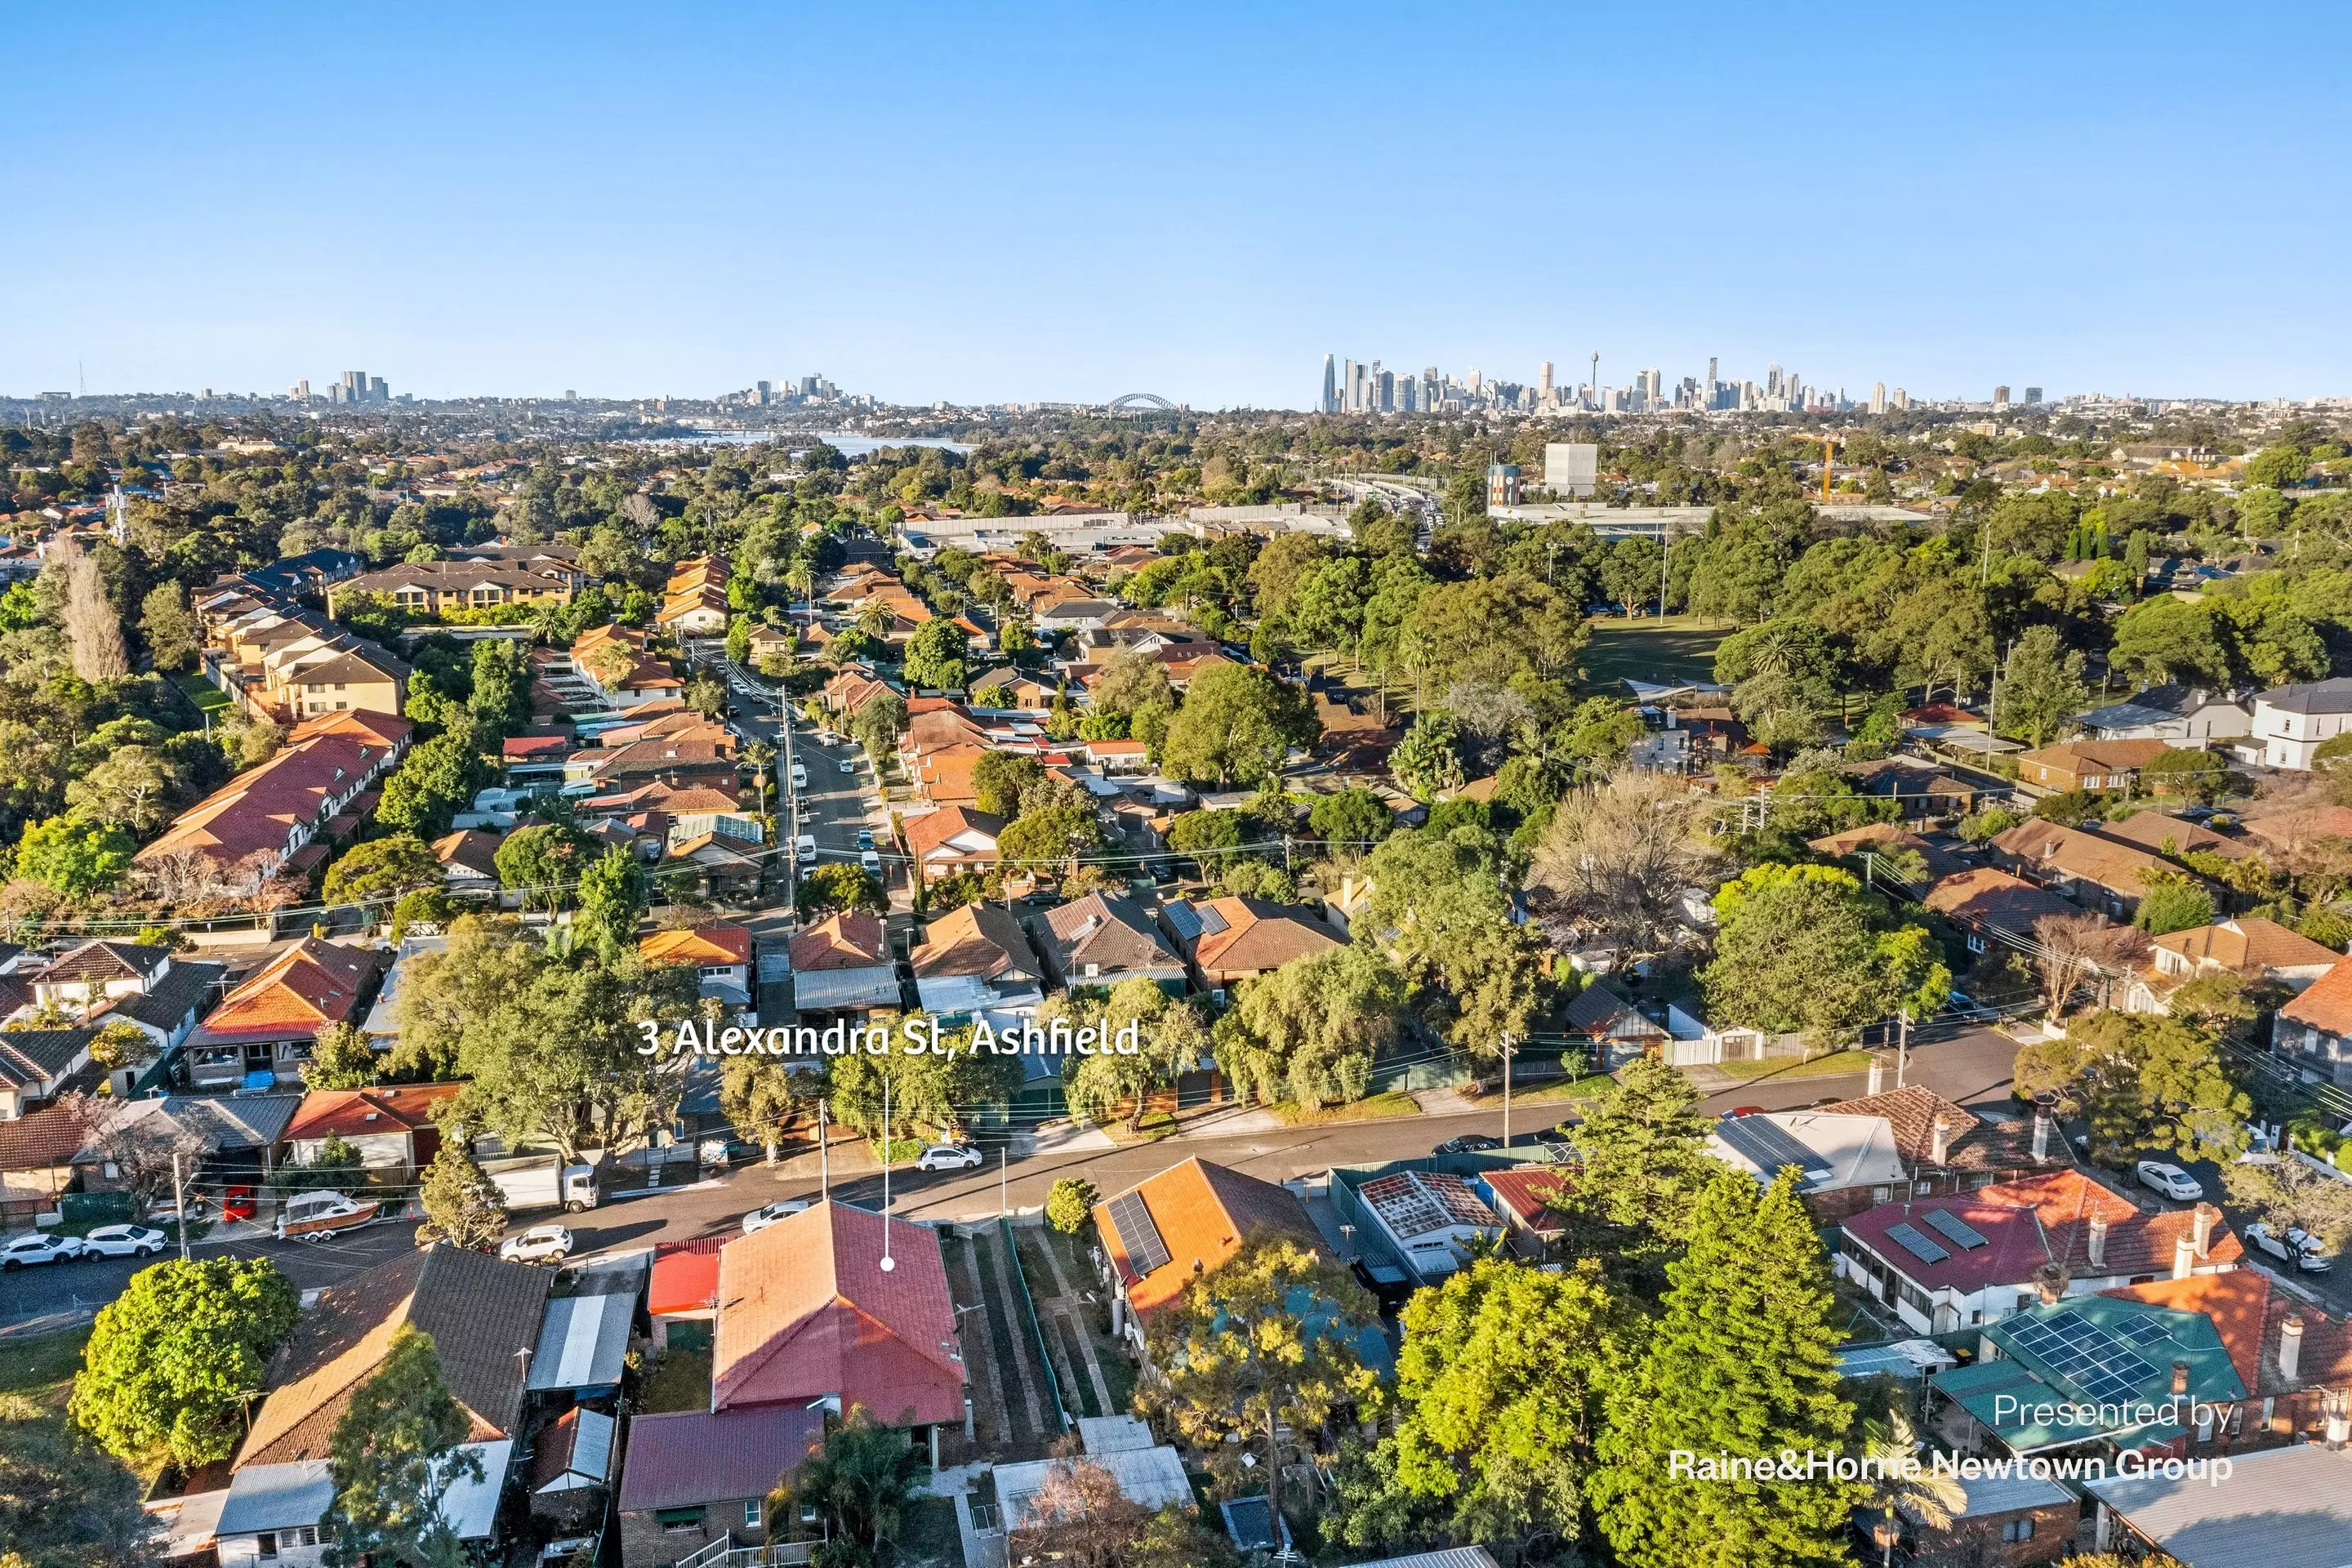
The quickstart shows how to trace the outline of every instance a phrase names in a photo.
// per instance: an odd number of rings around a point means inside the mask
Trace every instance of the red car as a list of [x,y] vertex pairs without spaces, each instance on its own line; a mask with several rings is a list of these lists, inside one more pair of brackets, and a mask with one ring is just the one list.
[[1759,1114],[1766,1114],[1767,1108],[1750,1105],[1736,1107],[1723,1113],[1719,1119],[1727,1120]]
[[225,1221],[240,1221],[253,1219],[257,1213],[254,1188],[249,1185],[232,1185],[225,1189],[221,1209],[221,1218]]

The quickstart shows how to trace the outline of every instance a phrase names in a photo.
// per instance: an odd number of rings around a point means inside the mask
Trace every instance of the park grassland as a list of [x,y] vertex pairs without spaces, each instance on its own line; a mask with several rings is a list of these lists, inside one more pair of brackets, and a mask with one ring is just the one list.
[[1731,624],[1685,616],[1596,618],[1589,622],[1591,637],[1580,660],[1580,689],[1588,693],[1624,697],[1622,682],[1630,679],[1659,684],[1712,679],[1716,647],[1736,627]]

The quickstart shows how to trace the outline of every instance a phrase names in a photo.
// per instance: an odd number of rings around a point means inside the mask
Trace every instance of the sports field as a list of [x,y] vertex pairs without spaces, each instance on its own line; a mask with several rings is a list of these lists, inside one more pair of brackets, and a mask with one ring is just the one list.
[[1655,683],[1711,679],[1716,646],[1735,627],[1730,624],[1679,616],[1664,617],[1598,617],[1590,622],[1593,635],[1582,656],[1580,689],[1589,692],[1622,696],[1625,689],[1617,683],[1628,679]]

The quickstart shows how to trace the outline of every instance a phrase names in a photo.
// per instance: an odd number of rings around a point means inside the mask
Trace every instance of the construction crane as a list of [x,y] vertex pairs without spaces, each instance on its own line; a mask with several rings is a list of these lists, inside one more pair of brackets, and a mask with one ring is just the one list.
[[1823,502],[1827,503],[1831,500],[1832,475],[1835,451],[1840,442],[1840,437],[1826,435],[1822,437],[1823,450],[1821,496]]

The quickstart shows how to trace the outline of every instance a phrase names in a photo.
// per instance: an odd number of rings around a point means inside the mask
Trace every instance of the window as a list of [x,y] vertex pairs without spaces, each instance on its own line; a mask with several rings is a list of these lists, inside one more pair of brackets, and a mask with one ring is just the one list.
[[1983,954],[1987,950],[1986,939],[1980,934],[1971,932],[1965,937],[1966,950],[1974,954]]
[[757,1499],[745,1501],[743,1505],[743,1523],[748,1530],[760,1527],[762,1521],[762,1502]]
[[2019,1543],[2032,1541],[2035,1531],[2035,1521],[2031,1515],[2004,1522],[2002,1530],[2002,1541],[2006,1543]]
[[657,1526],[667,1531],[700,1530],[704,1522],[705,1510],[700,1506],[654,1510],[654,1520]]
[[265,1531],[257,1535],[257,1553],[261,1559],[275,1561],[278,1555],[278,1539],[276,1532]]

